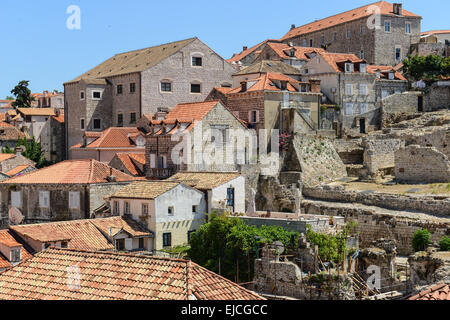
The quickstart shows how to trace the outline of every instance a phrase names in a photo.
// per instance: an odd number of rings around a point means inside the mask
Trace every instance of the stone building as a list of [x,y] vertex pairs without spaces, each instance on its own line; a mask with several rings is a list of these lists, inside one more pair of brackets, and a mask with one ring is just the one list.
[[133,153],[117,153],[109,163],[109,167],[110,166],[120,171],[133,176],[138,177],[145,177],[145,154]]
[[33,106],[37,107],[38,108],[47,108],[64,109],[64,94],[63,92],[59,92],[56,90],[52,91],[54,92],[45,91],[42,93],[33,94],[36,100],[33,102]]
[[49,117],[47,121],[44,125],[41,132],[40,138],[41,146],[45,159],[54,163],[62,161],[66,158],[66,144],[65,134],[66,134],[64,118],[64,108],[60,109],[55,109],[56,115]]
[[243,50],[239,53],[235,53],[232,58],[231,58],[226,61],[235,66],[236,69],[239,70],[244,67],[250,66],[261,53],[264,48],[270,43],[280,43],[280,40],[268,39],[252,47],[248,48],[247,46],[243,46]]
[[402,4],[381,1],[345,12],[298,27],[292,25],[291,29],[281,40],[285,43],[292,42],[295,46],[312,47],[326,46],[328,52],[341,53],[350,53],[366,60],[371,64],[395,66],[400,63],[410,52],[411,45],[420,42],[421,24],[421,17],[402,8]]
[[[246,122],[250,128],[257,130],[264,129],[280,129],[280,131],[308,131],[318,129],[319,117],[319,108],[321,96],[320,89],[320,82],[312,80],[309,82],[300,82],[283,74],[266,72],[267,73],[248,74],[249,79],[241,82],[240,86],[227,91],[225,95],[227,107],[240,119]],[[214,96],[214,91],[210,96]],[[283,112],[284,117],[280,117]]]
[[9,210],[15,208],[20,211],[25,223],[35,223],[66,220],[74,220],[88,218],[93,211],[104,203],[104,197],[109,195],[125,185],[135,180],[135,178],[110,167],[103,163],[93,160],[76,160],[72,161],[65,161],[24,175],[1,181],[0,186],[0,205],[1,227],[8,226]]
[[206,201],[203,193],[178,182],[162,181],[137,181],[122,188],[113,194],[108,198],[112,211],[112,215],[129,216],[141,223],[154,232],[154,240],[153,249],[158,250],[187,244],[191,233],[198,229],[205,222],[206,205]]
[[[207,102],[179,104],[161,120],[151,120],[150,130],[146,137],[146,178],[151,179],[161,179],[169,177],[179,170],[198,171],[237,171],[237,165],[234,158],[229,161],[228,156],[236,151],[229,152],[227,148],[235,146],[231,143],[231,138],[244,136],[247,132],[247,127],[229,110],[218,101],[205,101]],[[248,160],[249,149],[241,150],[245,155],[245,159],[241,159],[242,164]],[[251,142],[244,142],[243,148]]]
[[76,144],[70,148],[71,158],[74,159],[94,159],[105,163],[109,163],[117,153],[127,153],[144,154],[145,150],[145,135],[135,127],[111,127],[102,132],[90,131],[85,132],[81,143]]
[[383,66],[369,65],[366,60],[361,59],[353,54],[349,54],[327,53],[319,53],[303,66],[303,80],[317,79],[321,81],[321,91],[331,103],[338,105],[342,108],[341,115],[341,121],[344,128],[359,128],[361,133],[365,133],[379,128],[381,116],[379,110],[380,104],[383,98],[395,93],[401,93],[407,90],[407,81],[400,73],[395,71],[393,67]]
[[32,257],[31,252],[32,250],[27,245],[20,242],[14,237],[10,230],[0,230],[0,273],[5,270],[10,268]]
[[197,38],[193,38],[185,40],[116,55],[91,70],[69,82],[65,83],[65,115],[67,143],[67,148],[81,141],[84,131],[102,131],[110,127],[134,127],[143,114],[153,114],[163,109],[167,110],[182,102],[198,102],[204,100],[214,86],[231,86],[231,75],[236,71],[233,67]]
[[17,145],[17,144],[20,139],[24,139],[31,140],[31,139],[28,133],[20,130],[14,126],[8,123],[4,122],[0,122],[0,147],[2,148],[9,147],[13,150]]
[[19,152],[16,154],[0,154],[0,172],[12,177],[14,172],[16,174],[25,170],[28,169],[27,172],[35,170],[35,162],[34,162],[23,156]]

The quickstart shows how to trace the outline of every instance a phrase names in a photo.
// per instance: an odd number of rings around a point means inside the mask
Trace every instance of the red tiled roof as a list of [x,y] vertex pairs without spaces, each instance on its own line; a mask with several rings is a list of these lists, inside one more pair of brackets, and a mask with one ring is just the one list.
[[0,123],[0,127],[14,127],[14,126],[4,121],[1,121]]
[[231,58],[227,60],[226,61],[230,63],[235,62],[237,62],[241,60],[258,49],[263,45],[269,42],[279,42],[279,40],[272,39],[268,39],[264,41],[246,50],[245,50],[238,54],[236,54]]
[[388,66],[387,66],[367,65],[367,72],[372,74],[376,73],[378,69],[380,72],[380,77],[383,79],[388,79],[388,76],[389,72],[394,71],[394,77],[396,80],[400,80],[405,81],[407,80],[404,76],[394,69],[396,67]]
[[[288,81],[287,87],[287,91],[295,92],[299,91],[296,88],[300,82],[285,75],[277,73],[265,73],[258,78],[253,80],[247,80],[247,89],[245,92],[250,92],[267,90],[274,91],[281,91],[281,89],[276,85],[275,81]],[[230,91],[229,94],[240,93],[242,91],[241,87],[237,87]],[[250,83],[256,83],[251,86],[251,88],[248,84]]]
[[[290,30],[281,40],[286,40],[298,36],[318,31],[353,21],[370,16],[375,13],[371,11],[370,12],[369,7],[374,6],[378,6],[380,9],[380,14],[385,15],[394,16],[393,9],[393,4],[385,1],[379,1],[371,4],[345,12],[326,18],[319,20],[313,22]],[[402,15],[407,17],[420,18],[420,16],[403,9],[402,11]]]
[[450,32],[450,30],[434,30],[430,31],[422,32],[421,35],[426,35],[443,34],[449,34]]
[[23,171],[29,167],[31,166],[29,165],[20,165],[15,168],[5,173],[9,176],[12,177],[18,174]]
[[[9,230],[0,230],[0,243],[1,243],[9,247],[17,247],[21,246],[21,257],[23,261],[32,257],[31,253],[26,250],[21,243],[17,242],[17,241],[11,234]],[[0,268],[7,268],[11,267],[11,264],[7,258],[5,257],[0,253]]]
[[55,115],[55,111],[54,108],[17,108],[18,112],[24,115],[29,116],[53,116]]
[[145,154],[123,153],[117,153],[116,156],[130,173],[136,176],[144,174],[136,164],[145,165]]
[[17,155],[13,154],[0,153],[0,162],[4,162],[3,161],[11,159],[17,157],[15,156]]
[[[86,132],[85,135],[86,138],[98,138],[92,142],[88,145],[82,148],[131,148],[136,146],[132,138],[136,136],[141,132],[137,128],[133,127],[111,127],[106,130],[102,132]],[[81,147],[81,144],[77,144],[71,148]]]
[[64,121],[64,113],[61,113],[57,116],[53,116],[53,120],[54,119],[60,123],[64,123],[65,119]]
[[213,101],[200,102],[179,104],[172,109],[165,117],[164,121],[173,120],[178,120],[180,119],[194,121],[200,121],[219,103],[218,99]]
[[450,286],[447,284],[438,284],[420,293],[409,298],[408,300],[443,300],[450,301]]
[[19,176],[1,181],[2,184],[81,184],[104,183],[108,182],[107,177],[111,175],[111,173],[116,177],[116,181],[134,181],[135,178],[127,174],[121,172],[101,162],[91,159],[84,159],[82,160],[69,160],[58,163],[54,165]]
[[[64,249],[50,248],[37,254],[32,258],[13,268],[0,274],[0,299],[37,300],[53,300],[58,299],[73,300],[186,300],[195,298],[205,300],[264,300],[260,296],[196,264],[186,260],[151,257],[140,255],[122,254],[111,252],[98,252]],[[67,268],[73,267],[79,273],[74,274],[76,281],[72,285],[78,285],[75,290],[68,286],[68,277],[71,270]]]
[[295,55],[297,59],[308,60],[309,60],[309,54],[313,53],[314,52],[320,53],[325,52],[325,50],[321,48],[303,47],[297,46],[291,47],[287,44],[283,43],[268,43],[268,46],[273,49],[276,54],[281,58],[283,59],[290,58],[289,52],[291,48],[295,48]]

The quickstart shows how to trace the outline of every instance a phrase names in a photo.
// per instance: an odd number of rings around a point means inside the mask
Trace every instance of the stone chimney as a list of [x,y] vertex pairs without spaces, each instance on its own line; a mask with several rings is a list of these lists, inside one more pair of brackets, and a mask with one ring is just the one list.
[[393,6],[393,13],[397,15],[402,15],[402,4],[400,3],[394,3]]
[[294,24],[291,25],[291,30],[296,28],[296,25]]
[[105,179],[109,182],[117,182],[116,176],[113,175],[113,170],[111,166],[110,171],[110,175]]
[[243,51],[249,50],[248,49],[248,47],[247,46],[243,46]]
[[310,91],[313,93],[320,93],[321,91],[321,80],[315,79],[311,79],[309,80],[310,86]]
[[247,90],[247,82],[245,81],[243,81],[239,84],[241,84],[241,92],[246,92]]

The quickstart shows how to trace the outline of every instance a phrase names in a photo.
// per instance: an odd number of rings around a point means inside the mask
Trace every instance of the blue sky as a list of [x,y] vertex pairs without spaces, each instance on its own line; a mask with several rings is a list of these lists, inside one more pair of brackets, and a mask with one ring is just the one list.
[[[76,77],[115,54],[196,36],[225,58],[230,58],[234,52],[240,52],[243,45],[252,46],[268,38],[280,38],[287,32],[292,24],[300,25],[376,1],[342,0],[338,1],[328,0],[317,1],[305,0],[265,1],[257,0],[197,0],[193,1],[173,0],[169,1],[141,0],[118,1],[114,0],[0,0],[0,39],[2,49],[0,63],[0,100],[10,94],[10,90],[21,80],[29,80],[31,91],[36,92],[55,89],[63,90],[63,83]],[[442,0],[404,0],[403,5],[405,9],[423,16],[422,30],[449,29],[448,16],[450,9],[450,2]],[[66,26],[66,21],[70,15],[65,12],[70,5],[77,5],[81,10],[81,30],[69,30]]]

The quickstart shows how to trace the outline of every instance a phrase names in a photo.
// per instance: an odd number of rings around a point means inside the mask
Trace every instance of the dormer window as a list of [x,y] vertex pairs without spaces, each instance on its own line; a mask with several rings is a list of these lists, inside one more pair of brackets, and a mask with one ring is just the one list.
[[281,81],[280,84],[280,89],[283,90],[287,90],[287,81]]
[[296,51],[294,48],[290,50],[290,57],[295,57],[295,53]]
[[345,72],[348,73],[352,73],[354,71],[354,67],[353,63],[345,63]]
[[9,260],[13,263],[20,262],[21,260],[21,249],[19,248],[15,249],[12,249],[11,252],[11,260]]
[[365,63],[361,63],[360,66],[360,73],[366,73],[367,71],[366,65]]
[[377,71],[376,74],[377,79],[380,79],[381,77],[381,72],[379,71]]
[[395,79],[395,75],[394,72],[390,71],[392,72],[389,72],[389,80],[394,80]]

